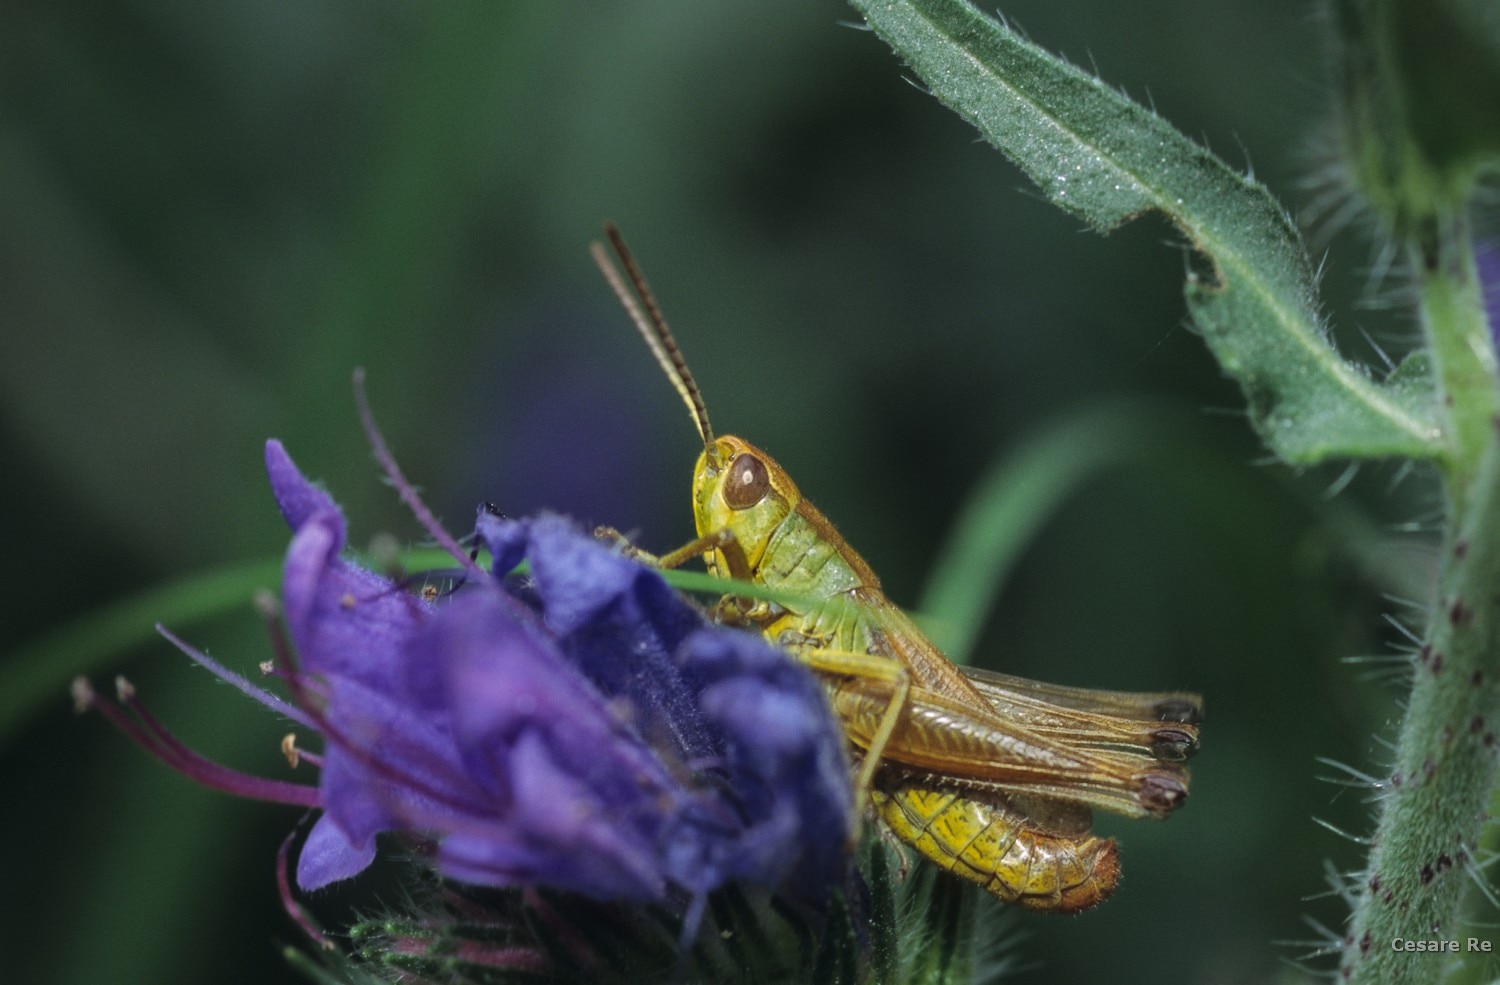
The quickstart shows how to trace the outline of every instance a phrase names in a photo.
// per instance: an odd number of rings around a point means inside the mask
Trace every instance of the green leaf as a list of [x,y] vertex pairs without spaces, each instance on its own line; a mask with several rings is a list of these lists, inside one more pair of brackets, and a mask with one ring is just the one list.
[[876,985],[895,985],[900,981],[899,970],[900,947],[895,885],[892,877],[890,852],[883,840],[867,829],[863,841],[864,868],[870,891],[870,913],[868,922],[870,941],[872,980]]
[[1427,385],[1383,385],[1337,354],[1317,313],[1313,274],[1292,222],[1265,189],[1183,136],[1160,117],[959,0],[851,0],[875,30],[943,101],[971,123],[1034,180],[1051,201],[1104,232],[1153,209],[1166,215],[1189,240],[1197,258],[1187,277],[1186,298],[1194,322],[1222,366],[1244,389],[1254,426],[1272,450],[1289,463],[1310,464],[1334,457],[1437,457],[1447,450]]
[[814,985],[846,985],[857,981],[857,958],[859,947],[854,926],[847,902],[841,893],[835,893],[830,901],[825,928],[814,965],[810,973],[810,982]]

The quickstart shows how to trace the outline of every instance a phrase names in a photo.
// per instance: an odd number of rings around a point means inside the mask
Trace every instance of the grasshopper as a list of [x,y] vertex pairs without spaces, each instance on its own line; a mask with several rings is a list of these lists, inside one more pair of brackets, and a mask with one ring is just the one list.
[[[738,437],[714,434],[701,393],[644,277],[615,226],[606,224],[605,233],[626,274],[622,275],[601,243],[591,245],[593,258],[689,411],[704,446],[693,471],[695,539],[660,558],[634,552],[666,569],[700,555],[711,574],[776,589],[777,602],[725,595],[714,609],[719,620],[752,627],[819,675],[858,766],[854,787],[890,832],[920,855],[1008,902],[1038,911],[1073,914],[1108,898],[1120,876],[1116,844],[1091,835],[1092,807],[1132,817],[1166,817],[1186,800],[1189,777],[1181,762],[1196,751],[1202,700],[1189,692],[1129,693],[1056,686],[953,664],[883,592],[875,572],[801,493],[787,472],[762,450]],[[606,528],[600,535],[625,540]]]

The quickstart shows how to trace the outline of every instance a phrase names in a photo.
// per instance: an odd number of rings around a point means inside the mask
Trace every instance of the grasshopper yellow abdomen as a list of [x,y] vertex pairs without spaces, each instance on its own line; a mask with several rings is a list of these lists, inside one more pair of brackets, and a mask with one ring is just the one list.
[[1060,834],[1040,824],[1010,803],[968,795],[945,786],[896,781],[887,786],[877,785],[871,794],[876,813],[894,836],[954,875],[979,885],[1006,902],[1044,912],[1073,913],[1095,906],[1111,895],[1120,875],[1115,840],[1098,838],[1088,834]]

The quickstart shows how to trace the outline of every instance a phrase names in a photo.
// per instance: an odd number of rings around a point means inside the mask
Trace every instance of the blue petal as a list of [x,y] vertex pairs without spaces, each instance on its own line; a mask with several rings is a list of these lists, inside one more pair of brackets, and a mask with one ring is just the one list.
[[548,626],[556,633],[565,636],[580,629],[602,610],[630,590],[641,571],[640,567],[612,550],[579,533],[571,522],[554,515],[542,515],[530,523],[528,554],[539,593],[542,597]]
[[481,507],[476,520],[475,535],[492,556],[492,572],[498,577],[503,577],[515,568],[525,556],[530,523],[526,521],[519,521],[493,514],[487,509]]
[[847,865],[845,850],[852,809],[852,795],[844,736],[833,721],[824,694],[812,675],[760,639],[743,633],[704,630],[691,636],[682,649],[685,668],[705,682],[697,700],[703,715],[723,735],[733,784],[742,797],[748,820],[747,831],[725,862],[726,874],[774,885],[789,877],[804,896],[820,897]]
[[332,499],[304,478],[276,442],[267,445],[267,464],[278,501],[295,531],[285,564],[284,611],[305,672],[315,677],[327,743],[321,792],[326,808],[299,862],[299,882],[306,887],[345,878],[368,865],[378,832],[419,831],[436,839],[438,868],[449,877],[489,885],[539,882],[602,898],[662,899],[670,883],[700,893],[734,877],[774,885],[789,882],[814,897],[844,872],[850,794],[843,736],[833,722],[820,686],[809,673],[750,633],[705,628],[704,617],[652,572],[605,547],[559,516],[512,522],[481,514],[476,531],[503,573],[528,556],[533,576],[528,588],[472,583],[439,605],[426,604],[380,576],[342,560],[345,524]]
[[398,690],[406,670],[399,649],[435,609],[385,578],[342,560],[338,555],[344,523],[339,515],[323,513],[311,517],[294,534],[283,569],[283,603],[287,624],[304,669],[314,674],[343,674],[388,691]]
[[524,731],[511,749],[516,788],[515,813],[506,821],[530,845],[541,868],[533,876],[534,880],[600,898],[662,899],[666,880],[659,846],[654,835],[655,822],[671,799],[655,801],[642,795],[620,797],[620,789],[601,785],[598,774],[580,774],[539,731]]
[[[278,440],[271,439],[266,442],[264,453],[265,464],[273,494],[281,511],[289,526],[295,531],[315,515],[330,513],[342,516],[337,506],[328,493],[312,483],[303,475]],[[339,541],[335,551],[343,546],[343,529],[340,521]]]
[[1500,241],[1480,241],[1476,246],[1476,264],[1479,277],[1483,302],[1487,316],[1494,345],[1500,349]]
[[298,886],[305,891],[317,890],[332,883],[358,875],[373,862],[377,850],[373,834],[358,844],[351,842],[328,816],[324,815],[316,821],[302,847],[298,860],[296,879]]

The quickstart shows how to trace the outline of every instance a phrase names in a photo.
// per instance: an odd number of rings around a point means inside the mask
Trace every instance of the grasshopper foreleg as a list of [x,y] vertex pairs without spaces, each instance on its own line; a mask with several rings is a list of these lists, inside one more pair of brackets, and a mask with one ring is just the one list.
[[724,528],[700,536],[680,547],[663,555],[654,555],[637,547],[623,534],[613,527],[597,526],[594,532],[595,537],[617,546],[628,556],[643,563],[665,570],[675,569],[690,560],[711,551],[720,551],[727,563],[729,577],[749,581],[751,573],[742,548],[732,530]]
[[595,527],[593,532],[595,539],[603,541],[620,551],[624,556],[652,567],[662,567],[660,560],[657,556],[638,547],[629,538],[614,527],[601,525]]

